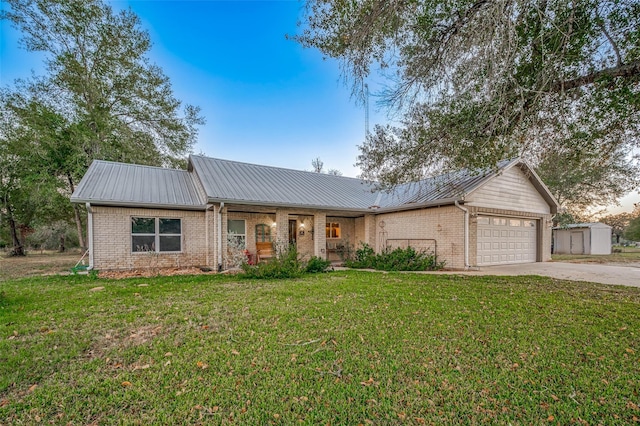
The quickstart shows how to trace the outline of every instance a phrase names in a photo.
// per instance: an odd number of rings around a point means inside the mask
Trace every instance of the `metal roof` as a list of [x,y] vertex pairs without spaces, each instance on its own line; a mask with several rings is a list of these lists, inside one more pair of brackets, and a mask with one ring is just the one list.
[[[431,204],[440,200],[463,199],[468,194],[496,175],[496,172],[486,170],[482,171],[470,171],[466,169],[441,175],[419,181],[398,186],[393,191],[384,193],[380,200],[380,208],[395,208],[412,204],[420,205],[423,204]],[[497,166],[497,171],[502,170],[514,163],[518,160],[502,161]]]
[[275,206],[300,206],[331,209],[366,209],[374,205],[377,197],[373,185],[359,179],[318,173],[245,163],[193,155],[190,159],[190,169],[195,171],[211,201],[237,202]]
[[611,228],[611,226],[598,222],[594,222],[590,223],[585,223],[569,224],[561,226],[554,227],[553,229],[558,230],[564,229],[595,228]]
[[97,203],[105,205],[134,205],[142,207],[175,208],[204,208],[206,204],[204,197],[198,193],[190,172],[180,170],[95,160],[91,165],[71,197],[72,202],[83,202]]
[[417,208],[424,205],[451,204],[456,200],[464,201],[464,197],[504,170],[517,164],[527,164],[517,159],[499,163],[497,169],[481,172],[464,170],[443,175],[417,182],[398,186],[391,191],[378,190],[375,184],[360,179],[232,161],[193,155],[189,159],[188,171],[101,161],[94,161],[71,197],[72,202],[90,202],[96,204],[121,205],[133,205],[143,207],[188,208],[204,208],[207,202],[225,202],[238,204],[310,208],[359,212],[373,211],[378,212]]

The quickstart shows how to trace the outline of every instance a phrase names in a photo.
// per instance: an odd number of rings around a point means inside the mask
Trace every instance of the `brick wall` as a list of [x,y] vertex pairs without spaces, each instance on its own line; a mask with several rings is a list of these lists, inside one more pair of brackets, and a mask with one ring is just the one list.
[[[94,268],[101,270],[151,268],[202,266],[206,265],[206,252],[205,211],[188,211],[153,209],[123,208],[93,206],[93,234]],[[153,217],[181,219],[182,233],[182,251],[178,253],[133,253],[131,245],[131,217]]]
[[[438,259],[446,262],[446,268],[464,269],[464,215],[463,211],[454,206],[442,207],[382,214],[376,216],[375,227],[375,237],[370,229],[371,238],[375,238],[377,251],[382,250],[385,239],[436,239]],[[384,227],[380,226],[381,221],[384,221]]]

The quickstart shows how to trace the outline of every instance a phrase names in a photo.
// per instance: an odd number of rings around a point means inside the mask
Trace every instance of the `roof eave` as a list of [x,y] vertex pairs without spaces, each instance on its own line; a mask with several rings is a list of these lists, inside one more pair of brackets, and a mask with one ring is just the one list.
[[84,204],[89,203],[96,206],[118,207],[137,208],[162,209],[175,210],[205,210],[207,206],[205,204],[201,205],[186,205],[176,204],[154,203],[146,203],[122,201],[109,201],[94,199],[85,199],[74,197],[70,198],[72,203]]
[[334,211],[341,211],[353,213],[366,213],[371,211],[367,208],[348,208],[337,206],[329,206],[306,204],[299,204],[285,203],[243,200],[222,198],[208,197],[208,203],[221,203],[221,202],[230,204],[250,206],[257,206],[277,208],[306,209]]

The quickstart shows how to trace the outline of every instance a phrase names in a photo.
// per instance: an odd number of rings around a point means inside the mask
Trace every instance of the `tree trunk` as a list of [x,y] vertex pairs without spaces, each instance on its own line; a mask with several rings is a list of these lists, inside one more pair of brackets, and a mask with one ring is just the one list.
[[[78,204],[73,203],[73,207],[74,213],[74,218],[77,228],[78,235],[79,245],[83,251],[87,250],[86,242],[84,238],[82,222],[80,214],[80,210]],[[71,175],[67,174],[68,182],[72,195],[75,189]]]
[[11,207],[7,204],[7,214],[10,232],[11,237],[13,245],[13,249],[11,253],[12,256],[25,256],[24,248],[19,239],[16,224],[13,216]]
[[59,250],[57,250],[61,253],[65,252],[65,235],[63,234],[61,234],[59,238],[60,243],[59,246]]
[[77,229],[78,234],[79,244],[83,251],[87,250],[86,242],[84,238],[83,231],[82,221],[80,215],[79,206],[76,204],[74,204],[74,218],[76,223]]

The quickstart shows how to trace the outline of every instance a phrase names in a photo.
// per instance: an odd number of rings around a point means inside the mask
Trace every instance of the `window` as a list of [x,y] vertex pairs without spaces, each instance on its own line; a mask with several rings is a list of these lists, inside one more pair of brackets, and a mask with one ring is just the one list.
[[478,216],[477,221],[478,224],[483,225],[488,225],[490,222],[490,218],[488,217]]
[[265,224],[259,224],[255,226],[255,230],[256,242],[271,242],[271,227]]
[[509,226],[514,227],[519,227],[521,226],[521,222],[520,220],[510,219],[509,222]]
[[507,220],[503,218],[493,218],[492,221],[494,225],[499,225],[503,226],[507,224]]
[[132,217],[131,220],[132,252],[181,252],[181,219]]
[[340,223],[335,223],[331,222],[326,224],[326,238],[329,239],[337,239],[341,238],[340,227]]
[[535,227],[535,222],[532,220],[524,220],[523,223],[524,223],[524,227]]
[[245,220],[228,220],[227,230],[228,236],[229,241],[235,240],[238,247],[245,248],[246,246],[246,235]]

